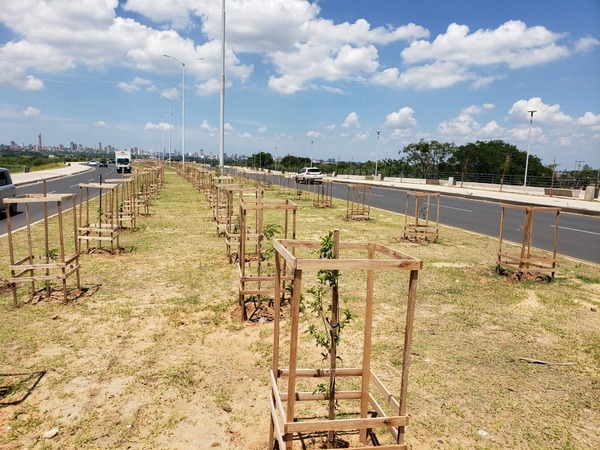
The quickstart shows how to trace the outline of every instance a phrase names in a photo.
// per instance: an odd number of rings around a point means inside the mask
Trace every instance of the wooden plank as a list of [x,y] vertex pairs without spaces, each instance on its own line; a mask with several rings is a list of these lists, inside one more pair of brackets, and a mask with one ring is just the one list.
[[406,426],[409,422],[408,416],[391,416],[389,417],[363,418],[351,419],[343,419],[316,421],[290,422],[284,424],[284,433],[305,433],[314,432],[337,431],[346,431],[371,428]]
[[390,392],[383,384],[377,375],[371,372],[371,379],[372,383],[383,397],[386,401],[387,405],[393,410],[395,414],[400,414],[400,407],[399,403],[396,399]]
[[[275,435],[280,449],[285,449],[285,441],[283,440],[283,436],[281,432],[281,426],[277,418],[277,411],[275,411],[275,406],[273,403],[273,397],[269,396],[269,408],[271,412],[271,422],[275,431]],[[269,443],[270,446],[273,443]]]
[[[315,369],[309,368],[303,368],[299,369],[296,369],[295,373],[296,377],[307,378],[322,378],[330,376],[330,370],[327,368],[319,368]],[[340,368],[336,369],[336,376],[362,376],[362,368]],[[279,377],[289,377],[290,370],[286,368],[279,370]]]
[[[369,394],[369,402],[377,414],[378,416],[382,417],[386,416],[386,413],[373,396],[373,395]],[[397,442],[398,438],[398,432],[396,428],[392,427],[391,427],[387,429]]]
[[[294,396],[296,401],[316,401],[329,400],[329,394],[326,392],[312,393],[314,392],[296,392]],[[336,391],[335,396],[335,400],[360,400],[361,396],[360,391]],[[281,393],[280,395],[283,402],[287,401],[287,393]]]

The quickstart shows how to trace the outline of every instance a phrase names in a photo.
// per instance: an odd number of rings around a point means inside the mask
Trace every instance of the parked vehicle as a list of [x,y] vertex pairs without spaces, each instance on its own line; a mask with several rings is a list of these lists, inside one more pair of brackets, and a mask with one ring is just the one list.
[[322,183],[323,179],[323,176],[319,168],[315,167],[306,167],[299,170],[295,177],[297,182],[302,183],[306,183],[310,184],[315,183]]
[[132,169],[131,158],[131,150],[117,150],[115,153],[116,169],[119,174],[124,172],[131,173]]
[[[3,199],[16,196],[16,187],[13,182],[10,174],[8,170],[4,168],[0,168],[0,212],[5,212],[5,205]],[[10,212],[11,216],[17,213],[17,203],[11,203],[9,207]]]

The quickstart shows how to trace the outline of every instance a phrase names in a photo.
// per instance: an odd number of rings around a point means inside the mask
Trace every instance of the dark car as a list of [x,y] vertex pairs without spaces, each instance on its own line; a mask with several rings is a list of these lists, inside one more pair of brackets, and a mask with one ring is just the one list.
[[108,167],[108,163],[106,159],[101,159],[99,163],[99,167]]

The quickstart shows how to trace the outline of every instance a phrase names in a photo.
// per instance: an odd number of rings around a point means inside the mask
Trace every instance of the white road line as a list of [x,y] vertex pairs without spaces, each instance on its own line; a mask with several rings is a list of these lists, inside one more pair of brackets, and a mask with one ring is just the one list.
[[452,207],[441,205],[440,204],[440,208],[444,208],[449,209],[461,211],[468,212],[472,213],[474,211],[472,210],[465,209]]
[[[578,229],[567,227],[559,226],[559,229],[563,229],[571,231],[579,232],[589,234],[600,236],[600,233],[598,232],[589,231],[585,230]],[[556,226],[552,225],[550,226],[553,228]]]
[[79,185],[79,184],[76,184],[69,186],[71,188],[80,186]]

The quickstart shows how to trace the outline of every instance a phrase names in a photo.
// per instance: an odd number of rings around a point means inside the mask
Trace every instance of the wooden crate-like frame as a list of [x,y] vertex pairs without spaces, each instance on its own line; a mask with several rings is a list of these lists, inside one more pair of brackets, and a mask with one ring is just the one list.
[[[36,292],[35,282],[44,282],[46,286],[46,298],[51,294],[49,282],[55,280],[62,282],[63,301],[67,303],[67,279],[73,275],[76,275],[76,287],[80,290],[79,257],[77,234],[77,205],[76,194],[46,194],[44,181],[44,194],[25,194],[9,198],[5,198],[8,242],[9,248],[11,276],[9,280],[12,284],[13,306],[18,307],[17,290],[17,283],[30,282],[32,298]],[[13,234],[9,204],[23,204],[26,220],[27,255],[17,259],[15,247],[15,238]],[[32,218],[30,214],[30,205],[44,203],[44,240],[43,249],[34,249],[31,229],[32,225]],[[49,213],[48,206],[53,203],[56,205],[58,229],[58,249],[51,249],[49,227]],[[72,233],[65,227],[66,209],[62,202],[70,202],[72,213]],[[72,239],[72,252],[68,251],[67,242]]]
[[[557,258],[557,248],[560,208],[554,207],[530,206],[516,205],[501,203],[502,212],[501,216],[499,242],[496,270],[501,274],[504,270],[513,271],[519,279],[526,273],[540,273],[549,274],[551,280],[554,280],[556,270]],[[555,218],[552,257],[547,257],[533,254],[534,217],[536,213],[543,213],[555,215]],[[516,248],[512,246],[504,246],[503,243],[506,225],[506,210],[521,211],[524,215],[522,225],[518,223],[518,229],[522,230],[520,247],[518,247],[516,252],[510,252],[510,248]]]
[[[90,242],[96,242],[98,247],[101,248],[103,242],[109,243],[112,252],[115,247],[119,248],[119,237],[121,229],[118,223],[118,210],[119,190],[121,185],[108,183],[81,183],[79,186],[79,224],[78,231],[79,251],[83,252],[83,243],[85,243],[85,251],[89,253],[90,247]],[[102,211],[102,214],[90,215],[90,205],[92,198],[91,190],[98,190],[98,211]]]
[[117,215],[118,225],[123,229],[128,228],[133,230],[136,226],[136,182],[135,177],[122,177],[124,178],[106,179],[105,183],[117,184],[121,184],[120,192],[120,196],[118,199],[118,211]]
[[230,185],[225,187],[226,199],[226,223],[225,230],[226,254],[230,265],[233,261],[232,248],[238,248],[240,235],[239,224],[239,199],[246,197],[258,199],[263,198],[264,193],[259,186],[250,186]]
[[348,184],[347,203],[347,219],[353,220],[362,219],[366,220],[370,219],[371,190],[371,186],[366,184]]
[[[284,238],[296,239],[296,220],[297,206],[293,201],[286,199],[242,198],[240,200],[239,219],[238,265],[239,283],[239,303],[241,311],[241,320],[247,320],[246,303],[253,296],[273,298],[275,290],[274,286],[275,276],[263,273],[263,263],[260,256],[264,246],[263,229],[264,225],[264,212],[269,211],[281,212],[283,216],[282,225]],[[249,248],[255,249],[252,254],[256,256],[256,270],[252,271],[250,265],[246,263],[251,255]]]
[[[439,235],[440,197],[440,193],[406,191],[406,200],[403,239],[416,242],[437,242]],[[412,208],[414,212],[411,217],[409,214]]]
[[[367,431],[377,428],[385,428],[394,436],[395,444],[385,446],[384,449],[408,449],[404,442],[405,428],[409,422],[406,410],[407,404],[409,364],[411,350],[418,274],[422,267],[422,261],[380,244],[371,242],[337,243],[339,255],[342,251],[364,252],[365,258],[355,258],[321,259],[294,256],[302,249],[309,249],[313,255],[321,246],[320,241],[286,240],[276,239],[273,244],[276,254],[273,362],[269,376],[270,380],[269,404],[271,416],[269,439],[269,449],[273,449],[276,441],[280,450],[293,448],[294,437],[302,433],[317,433],[358,430],[362,446],[354,449],[373,448],[364,446],[367,442]],[[362,366],[358,368],[335,368],[335,377],[360,377],[360,390],[336,392],[334,398],[342,400],[354,400],[360,403],[358,418],[325,420],[310,419],[302,422],[296,415],[296,403],[303,401],[321,401],[329,399],[329,393],[301,392],[296,391],[297,378],[303,377],[320,378],[331,376],[331,369],[309,369],[297,367],[300,330],[300,302],[304,271],[317,271],[322,270],[342,271],[349,270],[367,272],[365,303],[365,319],[362,352]],[[375,272],[384,270],[409,271],[409,283],[406,307],[400,395],[397,400],[371,370],[371,358],[374,305],[374,286]],[[282,279],[288,271],[292,273],[293,293],[291,300],[289,363],[287,368],[280,367],[281,326],[280,321]],[[282,393],[279,388],[279,380],[287,377],[287,391]],[[383,407],[376,399],[374,392],[383,397],[385,403]],[[376,411],[376,417],[369,417],[369,409]],[[393,415],[387,416],[385,410],[393,410]],[[387,289],[386,295],[392,294],[392,289]]]
[[321,208],[333,208],[333,182],[329,180],[324,180],[320,183],[315,183],[314,191],[313,206]]

